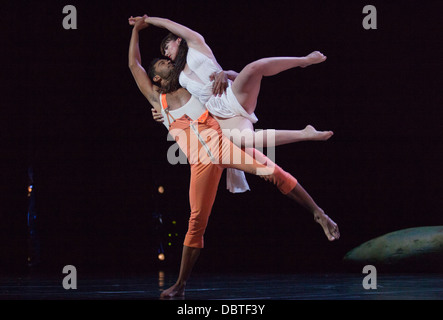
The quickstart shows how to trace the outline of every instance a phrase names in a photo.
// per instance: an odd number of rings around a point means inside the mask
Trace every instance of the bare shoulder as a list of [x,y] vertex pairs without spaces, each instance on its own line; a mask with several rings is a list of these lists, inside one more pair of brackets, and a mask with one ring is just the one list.
[[181,101],[186,101],[186,102],[191,98],[191,94],[187,89],[183,88],[179,88],[177,91],[178,97],[179,97]]
[[168,106],[173,110],[177,109],[183,106],[191,99],[191,95],[187,90],[183,88],[180,88],[175,91],[171,93],[168,93],[166,97],[167,98]]
[[208,57],[208,58],[215,59],[214,55],[210,47],[204,42],[203,42],[193,46],[191,47],[196,50],[202,54]]

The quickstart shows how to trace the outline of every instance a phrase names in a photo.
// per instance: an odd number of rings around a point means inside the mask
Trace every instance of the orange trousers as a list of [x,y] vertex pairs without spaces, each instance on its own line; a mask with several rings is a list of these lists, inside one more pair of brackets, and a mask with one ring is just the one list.
[[254,149],[248,149],[244,150],[238,147],[223,135],[218,123],[210,114],[206,113],[198,121],[194,121],[185,115],[172,123],[169,130],[181,149],[185,153],[190,164],[191,173],[189,195],[190,207],[191,211],[187,233],[183,244],[190,247],[204,248],[204,235],[216,196],[219,183],[224,168],[235,168],[251,174],[258,175],[266,180],[271,182],[284,194],[289,193],[297,185],[297,180],[291,175],[283,170],[260,152]]

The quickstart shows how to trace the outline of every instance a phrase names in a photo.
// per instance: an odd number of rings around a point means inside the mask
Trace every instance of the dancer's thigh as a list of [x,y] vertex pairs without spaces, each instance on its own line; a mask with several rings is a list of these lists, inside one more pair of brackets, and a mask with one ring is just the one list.
[[223,135],[232,141],[236,146],[240,147],[253,145],[254,134],[254,128],[252,122],[248,119],[241,116],[230,118],[225,119],[217,118],[217,122],[218,122],[223,132]]

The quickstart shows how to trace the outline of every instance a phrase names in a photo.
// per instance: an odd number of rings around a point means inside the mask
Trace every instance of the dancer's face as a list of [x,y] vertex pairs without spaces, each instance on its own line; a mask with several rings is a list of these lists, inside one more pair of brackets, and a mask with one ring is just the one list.
[[154,68],[156,75],[153,80],[157,82],[159,81],[164,82],[164,81],[168,81],[171,75],[172,71],[174,67],[171,61],[166,59],[160,59],[155,63]]
[[178,39],[171,41],[167,42],[164,49],[165,55],[166,56],[174,62],[177,56],[178,50],[181,40],[181,38],[176,38]]

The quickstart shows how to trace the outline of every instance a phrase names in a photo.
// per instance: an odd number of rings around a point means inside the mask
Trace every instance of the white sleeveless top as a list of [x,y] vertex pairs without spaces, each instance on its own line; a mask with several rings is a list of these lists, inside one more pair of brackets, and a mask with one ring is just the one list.
[[198,98],[206,107],[212,115],[223,118],[231,118],[237,116],[242,116],[248,119],[255,124],[258,120],[254,113],[249,115],[244,108],[240,104],[232,91],[232,81],[228,80],[228,87],[225,93],[220,96],[214,96],[212,92],[213,81],[209,80],[212,73],[222,71],[214,62],[212,59],[197,50],[189,47],[187,55],[187,64],[192,73],[187,74],[183,71],[180,73],[179,80],[181,86],[187,89],[190,93]]
[[[171,116],[175,119],[178,119],[185,115],[189,116],[193,120],[197,120],[206,110],[205,106],[195,97],[192,94],[191,97],[186,104],[181,107],[177,109],[168,111]],[[164,119],[163,123],[169,131],[169,127],[171,124],[168,116],[164,109],[165,105],[164,107],[162,100],[162,96],[160,95],[161,112]]]

